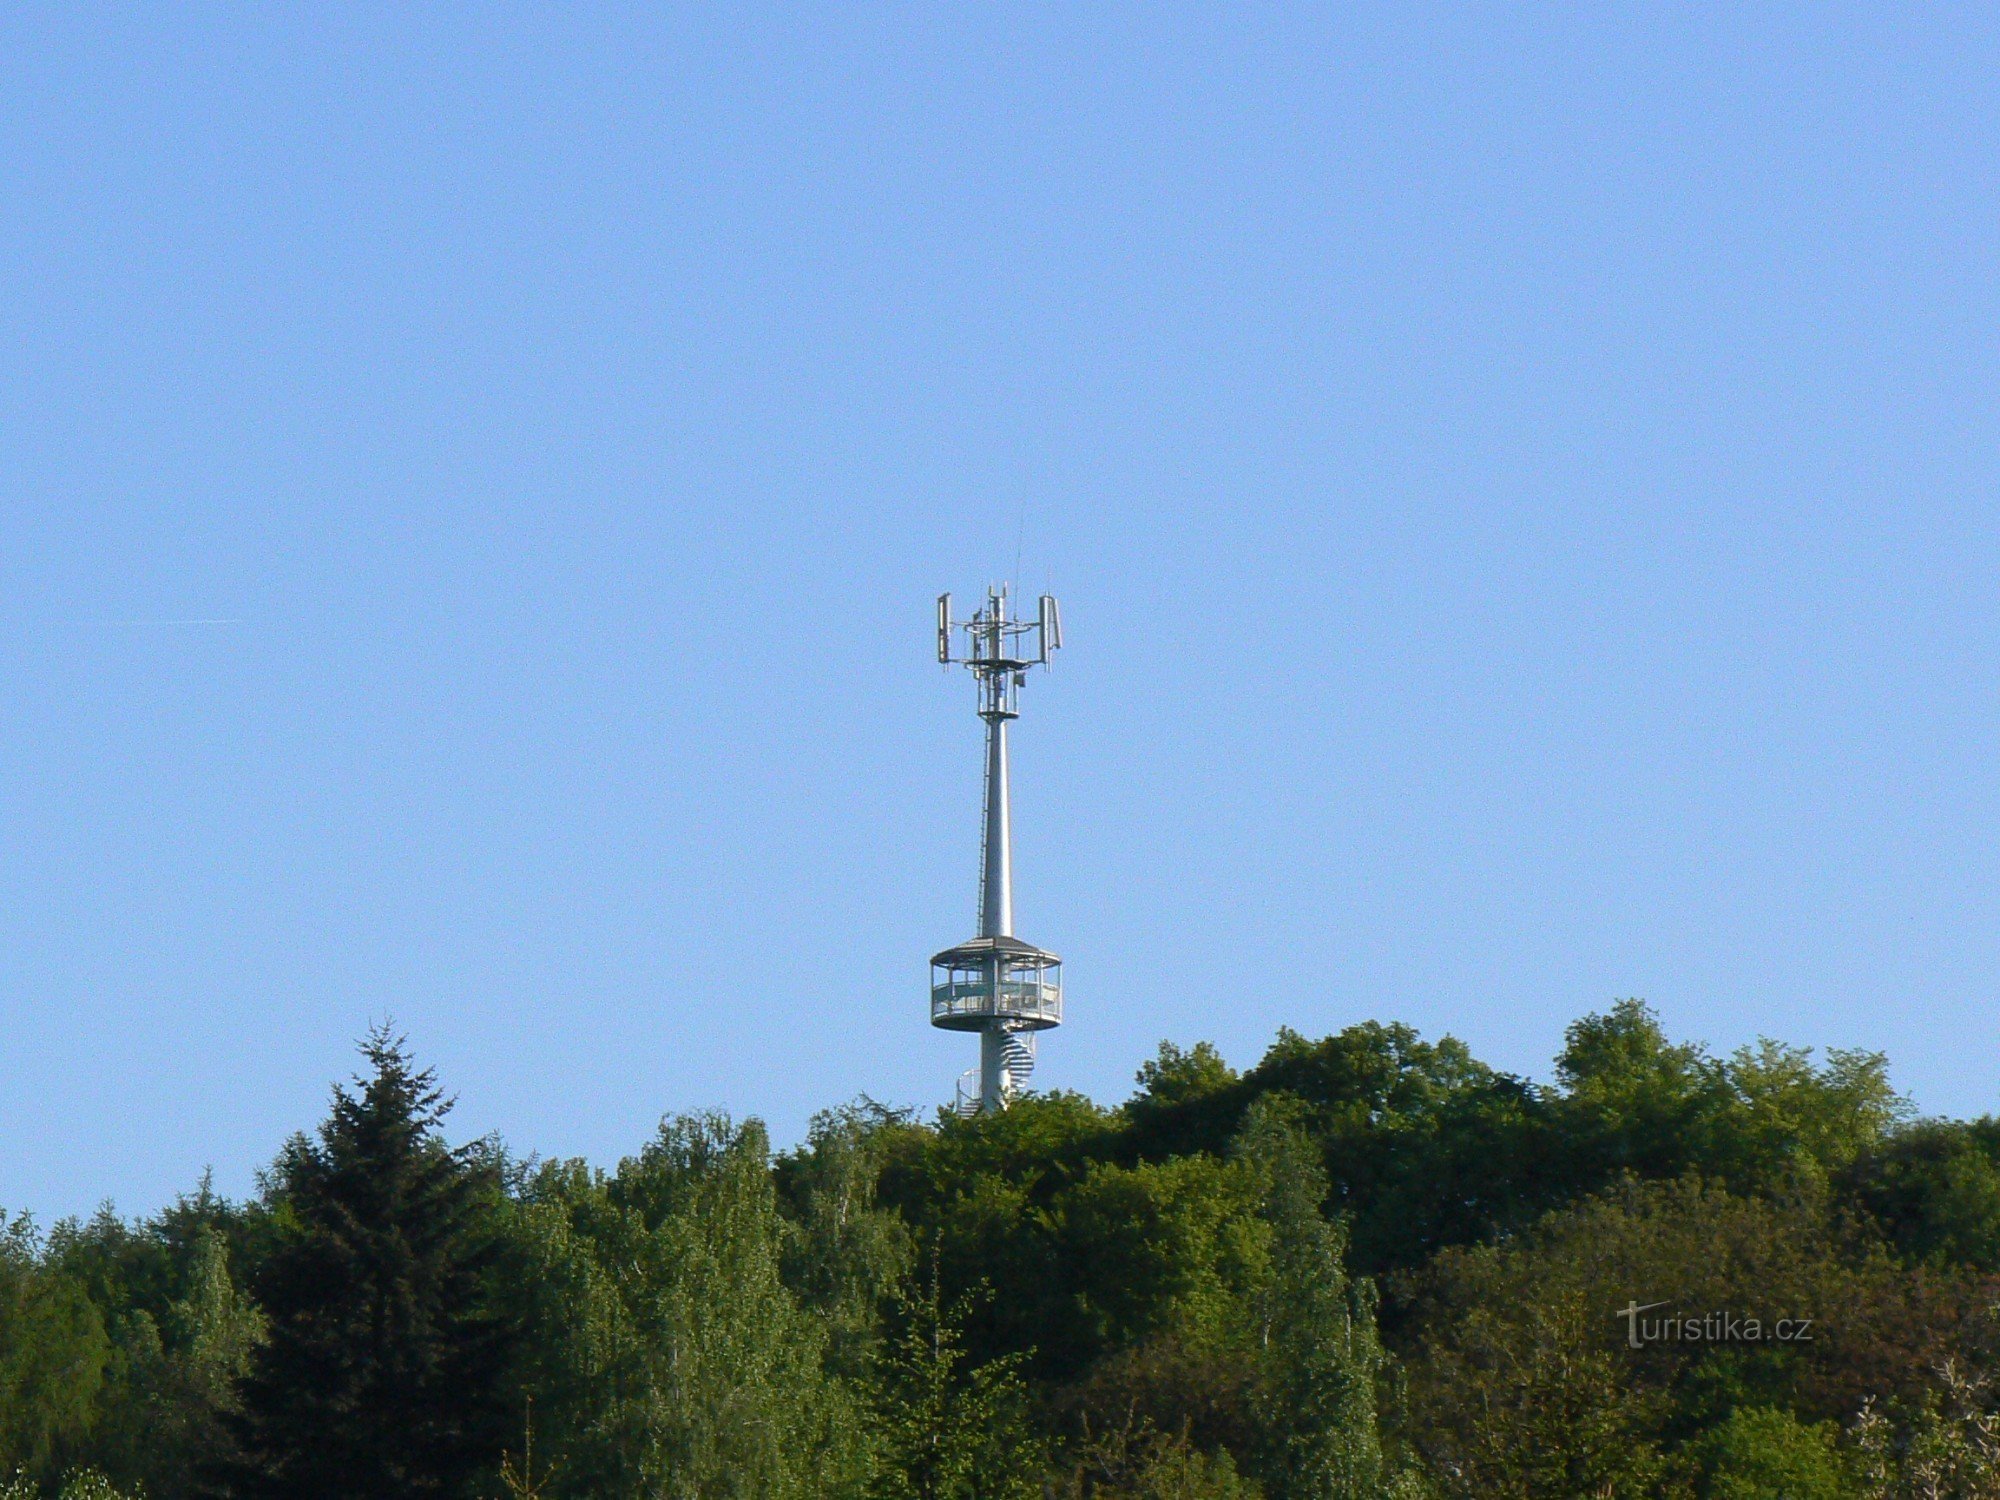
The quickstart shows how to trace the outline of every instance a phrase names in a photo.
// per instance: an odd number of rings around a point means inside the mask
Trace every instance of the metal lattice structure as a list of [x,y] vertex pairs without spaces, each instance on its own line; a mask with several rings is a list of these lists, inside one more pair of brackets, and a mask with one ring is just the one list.
[[[1035,1061],[1035,1033],[1059,1025],[1062,1019],[1061,960],[1013,935],[1011,831],[1007,725],[1019,715],[1018,692],[1032,666],[1046,666],[1062,642],[1056,599],[1043,594],[1034,620],[1018,620],[1010,614],[1005,586],[989,588],[984,606],[967,621],[953,620],[949,593],[937,600],[937,650],[940,663],[965,665],[978,680],[979,716],[987,726],[982,857],[977,936],[932,956],[931,1019],[936,1028],[979,1033],[982,1047],[975,1089],[959,1085],[957,1107],[962,1114],[1001,1109],[1025,1084]],[[954,655],[954,636],[963,633],[963,647]]]

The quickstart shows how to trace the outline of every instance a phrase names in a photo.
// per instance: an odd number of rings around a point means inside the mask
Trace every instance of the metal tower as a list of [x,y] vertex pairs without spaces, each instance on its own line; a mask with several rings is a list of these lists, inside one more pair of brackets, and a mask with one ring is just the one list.
[[[1047,665],[1062,641],[1055,598],[1043,594],[1034,621],[1013,619],[1004,587],[989,588],[985,605],[969,620],[953,621],[949,593],[937,600],[937,645],[939,662],[967,665],[978,681],[979,715],[986,725],[984,816],[978,936],[932,957],[931,1016],[934,1027],[979,1033],[982,1045],[975,1093],[960,1081],[957,1106],[963,1114],[1002,1109],[1031,1073],[1035,1054],[1034,1033],[1061,1024],[1060,959],[1013,936],[1007,724],[1018,716],[1017,695],[1031,665]],[[953,656],[953,631],[965,633],[963,654]],[[1035,654],[1026,653],[1032,635]]]

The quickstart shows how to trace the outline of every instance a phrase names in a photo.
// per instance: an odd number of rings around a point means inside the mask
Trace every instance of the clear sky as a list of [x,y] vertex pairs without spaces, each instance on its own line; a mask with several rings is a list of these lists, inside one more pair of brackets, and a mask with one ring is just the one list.
[[0,1204],[41,1214],[158,1207],[210,1165],[233,1195],[323,1103],[370,1020],[393,1016],[460,1097],[457,1129],[612,1163],[671,1110],[723,1105],[795,1140],[812,1110],[857,1095],[934,1106],[976,1049],[925,1024],[926,956],[973,931],[980,762],[972,684],[932,662],[932,596],[1009,576],[1062,597],[1068,649],[1027,691],[1015,745],[1019,932],[1066,958],[1070,1023],[1045,1041],[1037,1082],[1119,1100],[1159,1039],[1211,1040],[1248,1065],[1283,1023],[1315,1035],[1373,1017],[1460,1036],[1490,1063],[1545,1078],[1566,1023],[1623,995],[1647,998],[1679,1037],[1880,1048],[1922,1109],[1961,1115],[2000,1109],[2000,422],[2000,22],[1991,6],[14,6],[0,21]]

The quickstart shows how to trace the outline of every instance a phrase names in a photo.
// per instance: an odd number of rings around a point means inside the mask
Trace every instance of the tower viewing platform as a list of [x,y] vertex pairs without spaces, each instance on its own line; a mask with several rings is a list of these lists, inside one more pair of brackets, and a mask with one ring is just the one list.
[[1062,1023],[1060,960],[1055,955],[1015,938],[1001,936],[975,938],[932,957],[932,1025],[948,1030],[983,1031],[995,1020],[1017,1030],[1044,1030]]

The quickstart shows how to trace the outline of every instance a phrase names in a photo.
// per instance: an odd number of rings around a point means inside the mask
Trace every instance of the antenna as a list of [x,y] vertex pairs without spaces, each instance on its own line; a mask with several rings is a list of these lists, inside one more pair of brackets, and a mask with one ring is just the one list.
[[[1020,620],[1010,612],[1006,585],[989,586],[984,604],[969,620],[952,620],[949,593],[937,597],[938,660],[966,665],[978,683],[978,713],[986,727],[986,764],[978,936],[932,957],[931,1013],[934,1027],[979,1033],[982,1041],[978,1092],[960,1087],[956,1109],[965,1114],[1000,1110],[1025,1083],[1035,1063],[1034,1033],[1061,1024],[1060,959],[1013,936],[1010,802],[1007,725],[1019,715],[1018,694],[1032,665],[1047,665],[1062,641],[1056,599],[1042,595],[1035,620]],[[964,632],[963,654],[952,655],[954,632]]]

